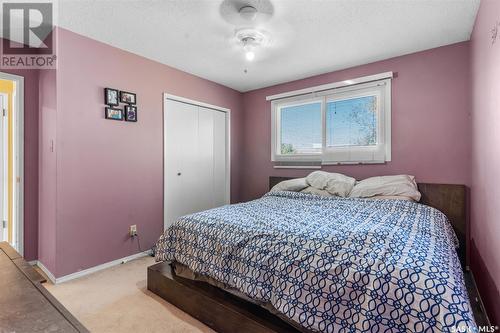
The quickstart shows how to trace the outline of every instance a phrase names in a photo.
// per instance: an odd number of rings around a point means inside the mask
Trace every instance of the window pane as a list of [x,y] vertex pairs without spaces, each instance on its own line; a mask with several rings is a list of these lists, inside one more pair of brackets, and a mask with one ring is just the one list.
[[322,131],[321,108],[321,102],[306,104],[302,105],[285,107],[281,108],[280,120],[281,130],[281,154],[308,154],[321,152],[322,148]]
[[327,103],[326,114],[326,126],[327,146],[369,146],[377,144],[377,96],[369,96],[336,101],[331,101]]

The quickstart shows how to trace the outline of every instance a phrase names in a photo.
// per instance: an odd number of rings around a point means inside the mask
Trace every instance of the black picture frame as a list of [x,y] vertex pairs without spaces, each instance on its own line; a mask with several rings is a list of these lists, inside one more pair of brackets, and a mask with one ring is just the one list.
[[124,119],[123,110],[118,108],[106,107],[105,110],[105,118],[108,119],[112,120],[123,121]]
[[123,103],[131,105],[133,105],[137,104],[136,95],[137,94],[129,92],[123,91],[121,91],[120,94],[120,102]]
[[137,106],[133,105],[125,105],[124,108],[125,120],[129,122],[137,122]]
[[[104,103],[110,106],[118,106],[119,104],[120,98],[120,94],[119,90],[111,88],[105,88],[104,91]],[[114,93],[116,97],[113,99],[112,94]]]

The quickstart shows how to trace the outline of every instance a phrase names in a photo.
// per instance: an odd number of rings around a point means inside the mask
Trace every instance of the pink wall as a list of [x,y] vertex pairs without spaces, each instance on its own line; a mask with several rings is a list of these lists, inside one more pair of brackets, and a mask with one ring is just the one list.
[[492,45],[492,30],[500,21],[500,0],[482,0],[471,40],[472,78],[473,91],[472,96],[473,105],[472,120],[472,181],[471,192],[472,214],[472,231],[473,245],[471,262],[483,299],[490,311],[489,315],[493,323],[500,324],[500,297],[498,288],[500,284],[500,188],[498,184],[500,164],[500,30],[496,42]]
[[397,73],[397,77],[393,80],[392,119],[392,161],[384,165],[331,166],[322,168],[327,171],[340,172],[359,178],[372,176],[403,173],[416,175],[418,181],[427,182],[470,184],[470,123],[469,43],[465,42],[361,66],[249,92],[243,95],[244,117],[243,163],[242,164],[241,199],[246,200],[258,197],[267,190],[269,175],[294,176],[306,175],[311,170],[285,170],[273,169],[270,159],[271,151],[270,103],[265,100],[266,96],[298,89],[390,71]]
[[[33,260],[37,258],[38,236],[38,137],[38,82],[39,70],[8,70],[0,69],[1,72],[17,75],[24,77],[24,95],[24,139],[25,143],[24,154],[24,257],[28,260]],[[0,44],[2,40],[0,37]]]
[[[220,85],[59,28],[59,40],[57,80],[57,122],[56,126],[57,192],[55,267],[54,274],[58,277],[139,252],[137,240],[131,240],[127,234],[129,224],[137,224],[142,250],[150,248],[162,232],[163,226],[163,158],[162,93],[166,92],[231,109],[231,171],[231,191],[232,201],[238,201],[241,140],[241,93]],[[103,87],[111,87],[137,93],[138,107],[138,123],[117,122],[104,119]],[[40,224],[48,217],[41,216]]]

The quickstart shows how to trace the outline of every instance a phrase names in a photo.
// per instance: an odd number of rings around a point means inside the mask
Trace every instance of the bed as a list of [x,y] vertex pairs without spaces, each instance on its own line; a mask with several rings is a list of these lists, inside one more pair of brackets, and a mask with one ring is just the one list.
[[[182,217],[171,228],[167,229],[158,242],[156,257],[158,261],[171,263],[179,280],[193,280],[222,290],[232,297],[265,309],[297,331],[308,332],[370,331],[374,332],[435,331],[446,332],[466,327],[476,328],[463,278],[461,260],[465,263],[465,190],[453,185],[418,184],[425,203],[432,203],[454,218],[450,220],[439,210],[430,206],[402,200],[379,200],[325,197],[293,192],[275,192],[250,202],[222,207]],[[271,185],[281,179],[270,179]]]

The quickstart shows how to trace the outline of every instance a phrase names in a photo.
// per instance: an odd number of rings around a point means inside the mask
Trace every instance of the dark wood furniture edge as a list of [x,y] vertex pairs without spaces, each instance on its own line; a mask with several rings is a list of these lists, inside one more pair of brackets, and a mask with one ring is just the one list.
[[185,312],[191,315],[213,329],[220,333],[233,332],[246,333],[291,332],[289,333],[306,332],[292,326],[258,305],[253,304],[205,282],[191,280],[176,276],[168,262],[162,262],[148,267],[147,282],[147,289],[154,293]]
[[0,248],[11,260],[18,268],[29,280],[33,282],[37,282],[41,283],[46,282],[46,279],[39,273],[28,263],[24,259],[20,254],[16,251],[6,242],[0,242]]
[[469,298],[476,323],[479,326],[489,327],[491,324],[487,315],[486,310],[483,303],[482,304],[482,299],[477,288],[474,277],[471,270],[469,270],[464,272],[464,281],[468,292]]
[[65,317],[68,321],[78,332],[85,333],[91,332],[68,310],[40,283],[34,283],[35,286],[40,292],[54,307],[60,313]]
[[8,242],[3,241],[1,242],[0,243],[0,249],[12,260],[20,258],[22,258],[22,256],[13,248],[12,248]]
[[11,261],[13,261],[13,262],[24,275],[32,282],[44,283],[48,281],[46,279],[44,276],[34,269],[32,265],[31,265],[22,258],[18,258]]
[[422,196],[420,203],[436,208],[445,214],[452,225],[459,241],[459,247],[457,253],[461,262],[463,270],[468,270],[469,265],[468,258],[469,245],[467,240],[468,236],[467,200],[467,190],[465,185],[455,184],[442,184],[418,183],[418,188]]
[[11,260],[17,268],[33,285],[62,316],[79,332],[85,333],[89,332],[63,305],[44,287],[42,283],[46,282],[46,279],[39,273],[16,251],[6,242],[0,242],[0,250],[4,252]]
[[[448,218],[454,229],[459,241],[459,247],[457,251],[463,270],[468,269],[468,232],[467,205],[467,189],[465,185],[449,184],[417,183],[418,188],[422,195],[420,203],[436,208],[445,214]],[[269,176],[269,189],[282,181],[292,179],[295,177],[289,177]]]

